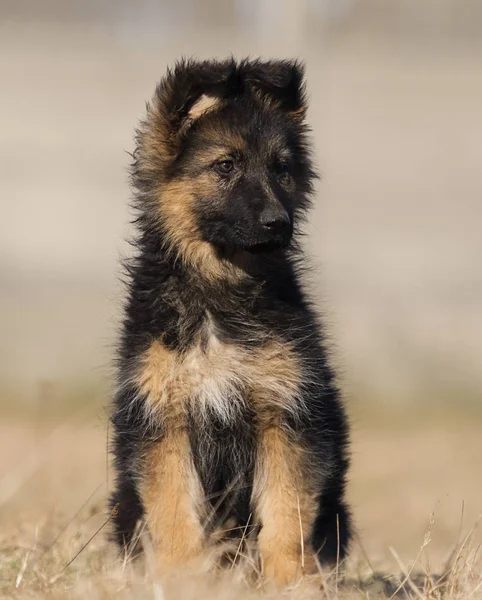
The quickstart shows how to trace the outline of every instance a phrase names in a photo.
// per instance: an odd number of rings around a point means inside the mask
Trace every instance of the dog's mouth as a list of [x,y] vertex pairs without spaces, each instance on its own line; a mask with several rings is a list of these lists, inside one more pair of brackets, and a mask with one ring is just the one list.
[[237,225],[226,227],[225,223],[221,221],[221,227],[214,228],[205,235],[204,239],[213,245],[222,257],[229,258],[240,252],[256,255],[271,253],[287,248],[291,242],[293,230],[292,226],[288,227],[281,231],[274,232],[253,230],[248,228]]
[[247,232],[245,228],[234,228],[233,244],[239,252],[239,250],[247,252],[254,255],[270,253],[287,248],[291,242],[293,230],[291,223],[290,226],[277,231],[268,231],[262,228],[257,228]]
[[232,246],[218,246],[217,249],[219,253],[219,256],[229,260],[237,261],[241,255],[247,256],[249,255],[258,256],[266,254],[270,254],[284,249],[288,247],[290,243],[290,239],[285,240],[272,240],[247,244]]
[[250,245],[245,248],[246,251],[252,254],[258,254],[269,253],[285,248],[289,245],[290,240],[275,239],[267,241],[261,242]]

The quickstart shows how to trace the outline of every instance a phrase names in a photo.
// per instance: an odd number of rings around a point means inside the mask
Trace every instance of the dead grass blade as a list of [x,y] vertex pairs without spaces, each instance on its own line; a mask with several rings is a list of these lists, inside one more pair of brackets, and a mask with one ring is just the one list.
[[423,599],[423,596],[418,588],[411,578],[413,570],[420,559],[424,550],[429,544],[431,540],[431,536],[434,520],[434,512],[430,516],[429,526],[416,558],[408,571],[393,547],[388,548],[394,557],[402,571],[404,578],[400,584],[390,597],[390,600],[392,600],[397,594],[407,583],[417,596]]
[[297,495],[297,506],[299,521],[300,534],[301,554],[301,560],[302,568],[304,571],[305,565],[304,544],[304,539],[302,522],[301,515],[300,502],[298,492]]
[[77,518],[92,499],[103,486],[105,484],[99,484],[95,489],[83,503],[75,513],[69,520],[61,529],[49,546],[45,548],[41,556],[43,556],[52,550],[60,538],[65,532],[74,520]]
[[61,576],[72,564],[78,557],[89,545],[93,540],[105,527],[116,515],[118,510],[118,504],[112,510],[110,515],[88,540],[58,574],[52,577],[48,582],[52,584],[56,582]]
[[243,529],[242,535],[237,548],[231,567],[231,571],[233,569],[236,564],[237,559],[239,555],[244,542],[246,538],[246,533],[250,523],[252,515],[252,513],[250,513],[250,514],[246,523],[246,524]]
[[26,553],[22,562],[21,567],[16,579],[15,584],[15,588],[18,589],[21,584],[28,565],[29,558],[31,553],[35,551],[38,538],[38,524],[35,529],[35,535],[34,542],[32,546]]

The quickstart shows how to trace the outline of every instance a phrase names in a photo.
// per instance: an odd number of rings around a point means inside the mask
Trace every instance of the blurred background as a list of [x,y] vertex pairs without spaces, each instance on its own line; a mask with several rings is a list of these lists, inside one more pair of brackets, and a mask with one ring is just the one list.
[[328,315],[345,384],[366,402],[454,403],[482,402],[482,267],[482,4],[476,0],[400,0],[228,0],[128,1],[2,0],[0,39],[1,94],[0,99],[0,240],[1,330],[0,381],[17,402],[28,403],[47,382],[61,387],[106,381],[119,304],[118,257],[129,251],[123,241],[129,234],[128,152],[133,150],[133,129],[165,68],[181,56],[297,56],[306,61],[311,105],[309,112],[322,176],[309,229],[308,247],[316,267],[314,288]]
[[[11,443],[31,444],[20,420],[64,419],[73,414],[96,420],[99,448],[104,448],[105,408],[109,401],[112,358],[121,299],[119,257],[129,253],[128,167],[134,128],[166,67],[183,55],[203,58],[228,56],[299,57],[306,62],[310,104],[309,117],[322,175],[305,245],[315,268],[311,288],[328,322],[347,405],[354,422],[353,496],[359,507],[361,526],[368,530],[377,518],[372,501],[382,504],[385,491],[410,475],[411,496],[400,493],[391,516],[413,504],[418,533],[424,529],[432,506],[447,494],[452,495],[443,520],[451,537],[464,500],[471,515],[481,509],[482,339],[482,2],[476,0],[139,0],[0,0],[0,328],[0,414]],[[412,539],[413,531],[398,530],[398,535]],[[80,465],[75,480],[86,475]],[[381,537],[368,541],[378,548]],[[398,433],[387,433],[387,423]]]

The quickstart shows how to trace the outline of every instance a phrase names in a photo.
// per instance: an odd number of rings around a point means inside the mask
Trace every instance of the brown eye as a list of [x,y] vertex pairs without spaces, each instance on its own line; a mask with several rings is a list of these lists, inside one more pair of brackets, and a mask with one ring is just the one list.
[[216,167],[219,172],[223,174],[227,174],[233,171],[234,167],[234,162],[231,160],[223,160],[216,163]]

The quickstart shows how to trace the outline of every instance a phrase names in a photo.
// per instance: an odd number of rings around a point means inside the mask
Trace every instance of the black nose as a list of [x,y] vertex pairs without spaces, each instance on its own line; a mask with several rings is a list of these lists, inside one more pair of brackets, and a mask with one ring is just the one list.
[[286,210],[280,205],[268,205],[262,212],[260,216],[260,223],[264,229],[274,232],[282,230],[288,227],[291,222],[290,218]]

